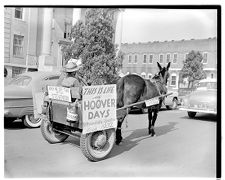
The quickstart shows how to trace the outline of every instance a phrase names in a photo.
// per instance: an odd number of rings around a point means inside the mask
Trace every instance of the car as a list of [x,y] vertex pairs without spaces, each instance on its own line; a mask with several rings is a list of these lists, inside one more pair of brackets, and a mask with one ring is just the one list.
[[5,124],[7,124],[11,123],[17,119],[21,118],[25,126],[33,128],[35,127],[39,127],[41,123],[41,122],[40,118],[35,118],[34,113],[34,102],[33,98],[35,93],[44,91],[47,85],[56,85],[60,75],[60,72],[47,72],[38,71],[34,72],[27,72],[19,75],[14,78],[5,86],[4,91],[4,114]]
[[200,83],[197,86],[196,90],[192,92],[188,95],[183,98],[182,103],[179,109],[185,111],[187,111],[187,113],[190,118],[194,118],[198,112],[204,113],[217,114],[217,80],[215,79],[204,79],[198,82]]
[[171,110],[177,109],[177,108],[180,103],[178,96],[178,92],[176,91],[168,91],[168,95],[169,93],[173,93],[172,94],[166,97],[165,97],[164,101],[162,105],[166,105],[165,106],[168,110],[173,109]]

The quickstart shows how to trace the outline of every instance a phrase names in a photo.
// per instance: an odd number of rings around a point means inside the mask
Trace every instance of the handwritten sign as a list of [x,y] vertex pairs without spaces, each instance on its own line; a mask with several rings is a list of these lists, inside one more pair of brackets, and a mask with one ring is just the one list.
[[154,105],[159,104],[159,98],[158,97],[156,98],[152,98],[148,100],[145,101],[146,107],[148,107]]
[[116,85],[100,85],[96,86],[84,86],[83,89],[82,93],[83,97],[82,103],[83,125],[83,129],[82,133],[84,134],[88,133],[117,127],[116,110]]
[[71,97],[70,88],[61,87],[55,86],[48,86],[48,94],[50,99],[52,99],[64,101],[71,102]]

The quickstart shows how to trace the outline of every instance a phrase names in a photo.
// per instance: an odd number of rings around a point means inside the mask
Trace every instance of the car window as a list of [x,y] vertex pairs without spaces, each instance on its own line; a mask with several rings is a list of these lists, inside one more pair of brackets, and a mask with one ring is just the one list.
[[31,77],[27,76],[18,76],[14,78],[8,83],[11,85],[26,86],[28,86],[30,82],[32,79]]

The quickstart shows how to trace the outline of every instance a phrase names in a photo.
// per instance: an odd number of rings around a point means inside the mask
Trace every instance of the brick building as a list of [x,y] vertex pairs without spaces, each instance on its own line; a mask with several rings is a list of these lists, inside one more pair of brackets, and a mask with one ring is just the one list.
[[206,73],[208,78],[217,78],[217,38],[210,38],[206,39],[171,41],[157,42],[159,41],[144,43],[136,43],[128,44],[126,43],[121,45],[121,49],[125,54],[123,64],[122,73],[124,74],[135,73],[145,78],[151,78],[154,74],[158,72],[157,62],[159,62],[162,66],[166,66],[168,62],[171,62],[170,71],[170,76],[168,84],[169,89],[173,89],[177,90],[179,86],[178,84],[179,80],[179,73],[183,66],[183,61],[185,60],[186,56],[189,52],[193,50],[202,52],[203,58],[203,69]]

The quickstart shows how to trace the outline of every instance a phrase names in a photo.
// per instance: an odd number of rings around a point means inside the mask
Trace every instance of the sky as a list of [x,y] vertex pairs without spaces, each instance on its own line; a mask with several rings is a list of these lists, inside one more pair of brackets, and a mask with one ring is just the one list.
[[133,9],[125,9],[125,11],[120,14],[117,25],[116,36],[116,43],[133,43],[153,41],[178,40],[187,39],[202,39],[212,37],[216,37],[217,31],[217,14],[216,10],[196,9]]

